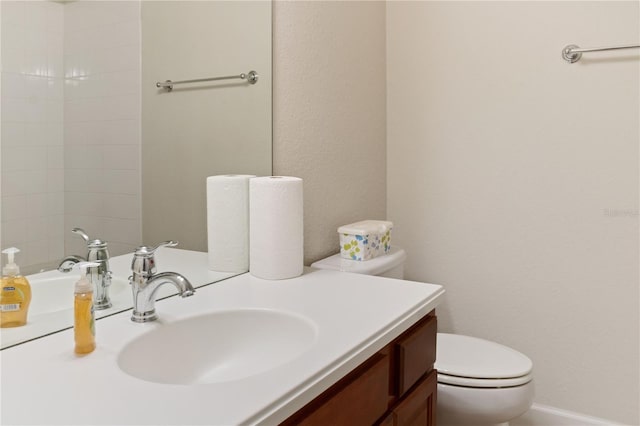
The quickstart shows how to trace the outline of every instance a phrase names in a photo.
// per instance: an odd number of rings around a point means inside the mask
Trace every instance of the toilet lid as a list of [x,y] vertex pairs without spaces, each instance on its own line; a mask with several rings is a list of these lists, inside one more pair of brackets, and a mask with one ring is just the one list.
[[473,337],[453,334],[437,333],[437,355],[435,367],[443,376],[455,376],[460,378],[477,379],[507,379],[524,378],[532,372],[532,361],[525,355],[515,350],[497,343]]
[[370,275],[380,275],[403,263],[406,259],[406,254],[403,249],[393,246],[387,254],[365,261],[358,261],[342,258],[339,253],[318,261],[311,264],[312,268],[333,270]]

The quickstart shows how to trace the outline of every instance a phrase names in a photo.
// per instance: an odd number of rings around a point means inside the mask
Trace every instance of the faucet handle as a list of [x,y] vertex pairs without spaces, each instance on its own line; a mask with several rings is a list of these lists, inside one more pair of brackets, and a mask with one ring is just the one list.
[[89,237],[88,235],[83,229],[79,228],[74,228],[70,231],[77,234],[81,236],[85,241],[85,242],[89,243],[90,238]]
[[92,240],[84,230],[80,228],[74,228],[70,231],[79,235],[85,240],[89,249],[101,249],[106,248],[108,242],[98,239]]
[[178,245],[178,241],[165,241],[154,247],[150,246],[140,246],[135,250],[131,266],[132,271],[134,275],[140,275],[144,277],[151,277],[156,271],[154,254],[157,249],[164,246],[173,247]]
[[166,246],[167,247],[174,247],[178,245],[178,242],[170,240],[171,241],[166,241],[159,243],[156,247],[148,246],[140,246],[135,250],[134,254],[135,256],[148,257],[153,256],[154,253],[158,248]]

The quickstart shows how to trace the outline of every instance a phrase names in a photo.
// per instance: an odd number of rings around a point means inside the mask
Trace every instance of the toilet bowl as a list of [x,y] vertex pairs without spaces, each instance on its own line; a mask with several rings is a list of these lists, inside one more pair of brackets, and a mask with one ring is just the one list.
[[[453,334],[437,333],[437,353],[435,368],[438,372],[437,415],[437,425],[476,426],[505,425],[511,420],[525,413],[532,405],[534,392],[531,360],[523,354],[515,350],[497,343],[473,337]],[[320,269],[326,269],[403,279],[404,273],[403,267],[406,256],[405,251],[394,246],[388,254],[366,261],[355,261],[341,258],[339,254],[315,262],[310,266]]]
[[473,337],[453,334],[437,333],[437,353],[435,367],[438,372],[438,400],[437,423],[441,425],[489,425],[504,424],[526,412],[532,404],[534,392],[531,360],[519,352],[497,343]]

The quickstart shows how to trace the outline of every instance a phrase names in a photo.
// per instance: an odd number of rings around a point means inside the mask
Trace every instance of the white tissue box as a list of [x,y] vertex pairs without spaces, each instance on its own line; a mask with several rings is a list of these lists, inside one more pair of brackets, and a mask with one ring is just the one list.
[[340,252],[342,258],[358,261],[365,261],[376,257],[380,255],[387,254],[391,248],[390,240],[393,223],[389,221],[370,220],[366,220],[342,226],[338,228],[340,240]]

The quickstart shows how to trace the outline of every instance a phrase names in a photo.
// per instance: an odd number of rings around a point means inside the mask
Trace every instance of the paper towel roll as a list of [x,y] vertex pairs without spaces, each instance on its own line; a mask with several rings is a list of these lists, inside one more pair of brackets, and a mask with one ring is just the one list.
[[260,278],[274,280],[292,278],[303,274],[303,183],[302,179],[295,177],[274,176],[251,179],[250,184],[250,265],[249,270],[252,275]]
[[247,272],[249,265],[249,180],[255,175],[220,175],[207,177],[207,220],[208,242],[208,265],[210,270],[225,272]]

